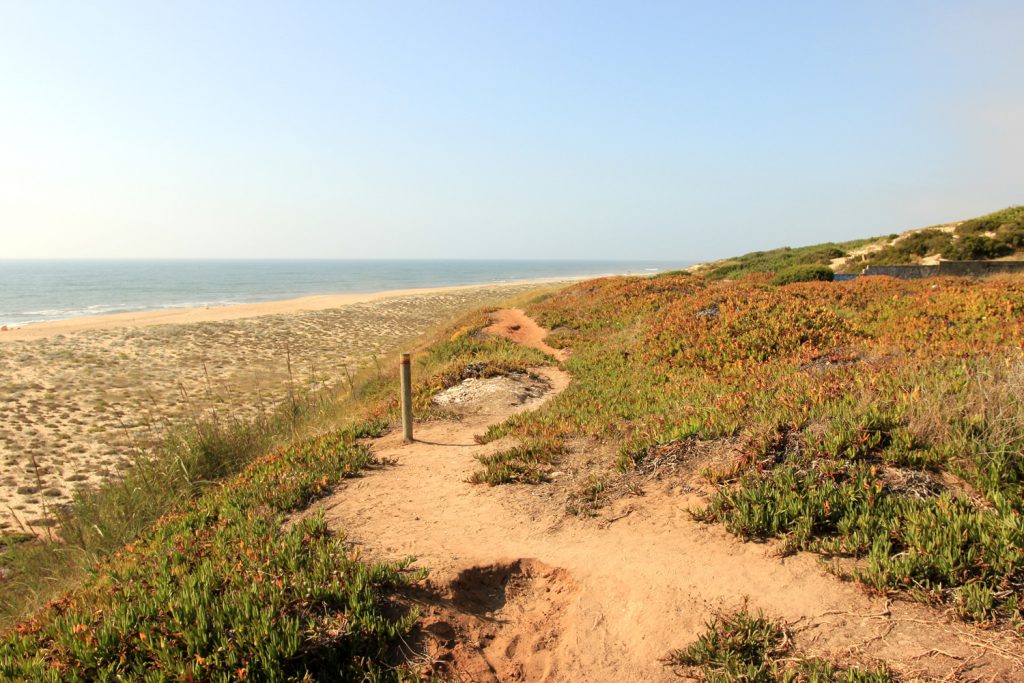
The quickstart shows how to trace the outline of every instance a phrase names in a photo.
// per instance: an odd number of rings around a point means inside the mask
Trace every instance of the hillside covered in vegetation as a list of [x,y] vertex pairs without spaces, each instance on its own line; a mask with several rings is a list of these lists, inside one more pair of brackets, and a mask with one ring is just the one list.
[[[852,558],[846,575],[874,589],[953,607],[964,619],[1020,625],[1024,616],[1021,590],[1024,585],[1024,411],[1024,284],[1017,280],[978,282],[951,280],[912,282],[876,278],[840,283],[801,283],[778,288],[757,275],[724,284],[693,276],[671,276],[646,280],[608,279],[577,285],[533,307],[533,312],[553,330],[556,342],[576,350],[566,365],[576,381],[550,408],[507,422],[488,436],[514,433],[534,445],[534,454],[555,453],[570,436],[587,435],[618,444],[617,473],[626,474],[671,451],[686,452],[718,490],[698,517],[721,524],[742,538],[782,538],[788,548]],[[548,461],[537,455],[492,470],[493,479],[543,480]]]
[[[480,457],[477,485],[563,486],[556,475],[582,443],[600,444],[617,454],[611,461],[587,460],[586,487],[568,492],[567,515],[587,515],[617,496],[640,495],[630,478],[668,459],[705,482],[707,496],[690,514],[741,539],[773,539],[782,554],[806,552],[837,561],[821,567],[874,592],[947,610],[963,621],[1006,632],[1024,632],[1024,283],[1018,279],[901,281],[885,278],[775,285],[770,276],[753,274],[728,281],[673,272],[653,278],[614,277],[585,282],[524,302],[527,312],[550,329],[549,344],[573,351],[561,365],[573,378],[568,388],[540,409],[509,418],[480,436],[483,443],[509,438],[517,445]],[[424,673],[395,655],[418,621],[418,608],[399,599],[405,589],[423,577],[406,561],[369,562],[351,550],[314,515],[292,524],[293,516],[355,476],[376,476],[372,439],[396,427],[395,375],[377,370],[356,381],[343,394],[293,401],[276,420],[283,437],[269,439],[253,426],[212,427],[189,444],[189,457],[132,473],[127,480],[82,500],[66,521],[63,551],[16,549],[4,557],[5,574],[31,586],[31,573],[75,552],[93,569],[84,582],[30,615],[32,604],[5,595],[10,626],[0,641],[0,676],[14,680],[241,680],[413,680]],[[424,420],[450,419],[430,399],[469,378],[498,376],[559,362],[545,354],[484,333],[490,317],[484,310],[454,324],[416,354],[416,407]],[[670,655],[682,643],[664,642],[666,660],[701,669],[715,681],[755,670],[760,680],[791,680],[794,663],[781,626],[760,616],[739,615],[712,623],[704,640]],[[899,673],[874,665],[860,672],[809,659],[798,665],[821,680],[893,680]],[[137,498],[155,490],[178,491],[157,521],[125,522],[139,509]],[[754,657],[733,632],[738,628],[765,650]],[[252,454],[219,469],[197,467],[242,452]]]
[[859,273],[865,266],[932,263],[938,260],[985,260],[1003,258],[1024,259],[1024,206],[1014,206],[987,215],[959,222],[907,231],[902,234],[793,248],[787,247],[751,253],[699,266],[694,271],[714,279],[730,278],[757,272],[778,272],[801,266],[828,266],[838,273]]

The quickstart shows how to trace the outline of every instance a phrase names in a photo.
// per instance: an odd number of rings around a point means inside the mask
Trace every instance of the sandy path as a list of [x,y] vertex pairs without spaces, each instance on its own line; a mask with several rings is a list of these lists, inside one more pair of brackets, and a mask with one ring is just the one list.
[[[416,443],[404,445],[397,434],[376,441],[373,450],[390,464],[346,485],[321,504],[331,526],[342,531],[370,557],[393,559],[413,555],[432,572],[427,587],[419,598],[426,615],[424,634],[410,646],[427,661],[440,659],[440,670],[467,680],[632,681],[679,680],[660,660],[672,649],[690,643],[714,609],[736,609],[745,601],[791,623],[802,652],[857,660],[886,659],[919,676],[1021,680],[1020,645],[1001,642],[1002,654],[965,643],[989,641],[993,634],[945,621],[935,611],[916,605],[888,603],[826,573],[811,554],[776,558],[767,544],[741,543],[719,527],[694,523],[685,511],[698,499],[667,490],[618,501],[601,520],[570,517],[547,492],[551,486],[506,486],[491,488],[466,482],[479,465],[473,457],[509,444],[476,445],[473,437],[516,411],[534,409],[569,385],[567,374],[550,367],[541,371],[552,387],[544,397],[516,407],[494,407],[459,421],[418,424]],[[523,317],[522,311],[503,311],[498,326]]]
[[[53,511],[69,502],[78,487],[102,483],[130,464],[139,446],[150,447],[164,436],[168,427],[214,411],[223,419],[250,419],[271,409],[291,391],[327,391],[354,372],[455,315],[538,290],[537,284],[466,287],[402,296],[393,293],[376,300],[300,312],[180,324],[124,324],[13,342],[22,330],[0,333],[9,342],[0,344],[0,535],[30,530],[39,533],[54,522]],[[68,321],[80,325],[106,324],[121,319]]]
[[493,314],[492,324],[485,329],[486,333],[502,336],[525,346],[537,349],[549,354],[562,362],[568,358],[568,351],[564,349],[556,349],[548,345],[545,341],[548,332],[532,319],[521,309],[509,308],[511,309],[500,309]]

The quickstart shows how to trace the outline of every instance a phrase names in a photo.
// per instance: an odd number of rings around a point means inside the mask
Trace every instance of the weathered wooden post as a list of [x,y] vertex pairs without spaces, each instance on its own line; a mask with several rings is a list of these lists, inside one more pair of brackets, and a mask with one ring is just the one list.
[[411,353],[401,353],[401,389],[402,411],[402,419],[404,439],[407,442],[413,442],[413,425],[412,404],[411,381]]

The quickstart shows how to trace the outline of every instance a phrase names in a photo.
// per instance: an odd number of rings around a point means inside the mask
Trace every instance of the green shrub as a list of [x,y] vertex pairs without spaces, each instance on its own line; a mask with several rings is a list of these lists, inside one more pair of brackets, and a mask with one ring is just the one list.
[[865,261],[865,265],[895,265],[913,263],[923,257],[936,255],[953,260],[985,260],[1009,255],[1020,249],[1024,249],[1024,206],[1016,206],[963,222],[956,229],[954,234],[934,228],[920,230],[870,255]]
[[[963,222],[953,234],[936,226],[916,231],[900,239],[900,234],[891,234],[884,238],[863,239],[840,243],[826,243],[796,248],[787,247],[750,253],[716,262],[701,272],[710,279],[736,278],[753,273],[778,273],[793,266],[804,265],[829,265],[833,259],[847,256],[851,250],[884,240],[890,242],[877,251],[860,256],[840,267],[840,272],[855,272],[868,265],[898,265],[914,263],[925,257],[937,255],[949,259],[987,259],[1002,256],[1024,249],[1024,206],[1016,206]],[[968,237],[984,238],[991,241],[963,241]],[[991,237],[984,233],[995,233]]]
[[945,258],[953,260],[980,260],[997,258],[1011,254],[1015,250],[1012,246],[1001,240],[979,235],[966,235],[955,242],[942,253]]
[[893,247],[898,253],[909,256],[923,257],[934,254],[940,254],[950,247],[952,239],[949,233],[936,229],[929,229],[919,231],[910,235]]
[[1017,228],[1024,228],[1024,206],[1014,206],[963,222],[956,231],[959,236],[980,235],[988,232],[999,233]]
[[1024,225],[1020,225],[1003,231],[1000,236],[1001,240],[1015,250],[1020,250],[1024,249]]
[[752,273],[775,273],[787,268],[800,265],[829,265],[833,259],[844,257],[850,250],[872,243],[875,239],[863,239],[840,243],[828,243],[796,248],[786,247],[765,251],[753,252],[713,264],[713,267],[705,272],[706,276],[712,279],[735,278]]
[[943,254],[953,245],[952,235],[939,229],[925,229],[911,234],[871,255],[865,261],[865,265],[897,265],[913,263],[919,259],[930,255]]
[[814,265],[801,265],[787,268],[781,271],[772,279],[771,284],[776,285],[783,285],[800,282],[823,281],[830,281],[834,280],[834,273],[828,266]]

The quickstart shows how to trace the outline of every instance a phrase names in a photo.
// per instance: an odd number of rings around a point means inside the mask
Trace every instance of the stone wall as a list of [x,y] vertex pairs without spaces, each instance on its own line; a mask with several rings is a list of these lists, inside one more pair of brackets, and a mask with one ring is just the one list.
[[914,279],[937,276],[982,277],[999,274],[1024,274],[1024,261],[942,261],[937,265],[907,265],[885,266],[869,266],[864,269],[863,275],[885,275],[905,279]]
[[938,275],[948,276],[980,277],[997,274],[1024,274],[1024,261],[941,261],[938,267]]
[[902,279],[915,279],[929,277],[938,275],[938,266],[901,265],[891,266],[879,266],[869,265],[864,270],[862,274],[865,276],[882,275],[894,277]]

